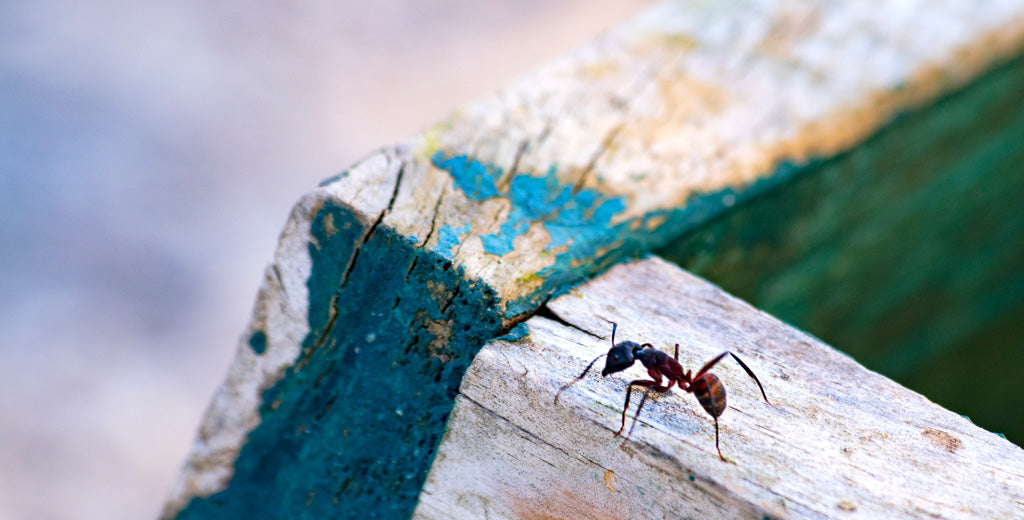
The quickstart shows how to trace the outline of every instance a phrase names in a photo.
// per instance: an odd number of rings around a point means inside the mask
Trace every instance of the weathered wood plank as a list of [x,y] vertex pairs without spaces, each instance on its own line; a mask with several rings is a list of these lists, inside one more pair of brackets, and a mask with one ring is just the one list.
[[[526,321],[530,334],[518,340],[502,339],[486,345],[467,372],[456,407],[416,510],[416,518],[514,518],[539,517],[626,518],[1019,518],[1024,516],[1024,450],[860,365],[847,356],[658,258],[616,267],[549,304],[562,323],[538,316]],[[646,375],[640,367],[602,379],[597,369],[554,401],[555,392],[610,346],[607,319],[620,323],[617,340],[650,341],[667,352],[678,341],[682,365],[694,369],[726,349],[738,354],[761,379],[772,405],[764,403],[756,386],[736,363],[726,359],[713,370],[727,386],[730,406],[720,419],[726,464],[717,458],[712,422],[692,396],[677,390],[649,401],[629,439],[617,438],[626,382]]]
[[967,7],[926,3],[881,8],[851,3],[750,4],[663,3],[528,77],[492,97],[473,104],[422,135],[372,155],[303,198],[289,221],[229,377],[209,409],[194,448],[164,512],[164,517],[257,516],[272,511],[282,517],[337,515],[344,511],[402,519],[412,511],[466,368],[481,346],[530,314],[545,301],[619,261],[658,247],[770,187],[787,181],[809,157],[834,154],[852,146],[898,112],[930,101],[1020,50],[1024,44],[1024,9],[1015,2],[996,1]]

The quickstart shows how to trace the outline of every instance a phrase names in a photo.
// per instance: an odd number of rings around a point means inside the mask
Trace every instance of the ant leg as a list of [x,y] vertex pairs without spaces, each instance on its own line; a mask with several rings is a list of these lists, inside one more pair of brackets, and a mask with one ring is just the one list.
[[[615,434],[615,436],[619,436],[625,427],[626,415],[629,405],[632,390],[634,386],[644,387],[644,389],[658,385],[657,381],[649,380],[636,380],[631,382],[627,386],[626,397],[622,415],[622,422],[619,430]],[[646,391],[645,396],[646,398]]]
[[716,444],[716,449],[718,452],[720,458],[723,462],[727,462],[727,461],[722,454],[720,449],[719,442],[719,428],[717,416],[713,416],[715,426]]
[[[631,436],[632,432],[635,428],[636,424],[637,423],[643,407],[650,394],[646,391],[641,401],[638,406],[637,411],[634,417],[634,421],[632,422],[631,427],[627,434],[627,437]],[[663,392],[668,390],[668,387],[665,387],[665,390],[659,390],[659,387],[651,387],[647,390],[661,391]],[[671,387],[671,384],[667,386]]]
[[[714,392],[708,391],[708,397],[711,401],[706,409],[713,419],[715,428],[715,437],[716,449],[722,462],[727,462],[721,452],[719,438],[720,438],[718,416],[713,414],[710,410],[714,410],[717,409],[717,405]],[[721,359],[721,355],[716,359]]]
[[601,354],[591,362],[581,374],[577,378],[562,386],[558,391],[555,398],[554,402],[557,404],[561,393],[568,388],[580,380],[582,380],[589,371],[599,359],[608,354]]
[[646,402],[649,396],[649,392],[645,392],[638,406],[637,411],[634,417],[634,421],[632,422],[630,430],[628,432],[626,437],[630,437],[638,421],[642,408]]
[[619,436],[624,428],[626,419],[626,414],[629,405],[633,383],[631,383],[627,386],[626,393],[626,397],[624,407],[622,413],[622,423],[619,430],[615,434],[615,436]]
[[[622,415],[622,423],[618,432],[614,436],[619,436],[625,427],[626,415],[630,401],[632,388],[636,386],[662,393],[667,392],[675,382],[670,381],[668,385],[662,385],[661,381],[651,380],[636,380],[631,382],[627,386],[627,393]],[[648,396],[646,390],[634,418],[633,426],[630,431],[631,432],[638,418],[643,405],[644,405]]]
[[758,386],[761,392],[763,397],[768,404],[771,404],[767,398],[762,385],[759,380],[749,367],[739,358],[730,351],[727,351],[722,353],[704,365],[692,379],[696,379],[707,372],[724,357],[728,354],[732,356],[755,382]]
[[677,362],[678,360],[679,346],[678,342],[676,345],[675,343],[675,349],[674,358]]

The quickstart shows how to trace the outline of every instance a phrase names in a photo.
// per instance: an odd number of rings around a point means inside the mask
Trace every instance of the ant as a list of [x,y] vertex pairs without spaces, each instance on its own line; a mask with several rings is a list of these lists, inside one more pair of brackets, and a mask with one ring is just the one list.
[[[659,351],[650,343],[638,344],[632,341],[615,342],[616,323],[612,322],[612,347],[607,354],[603,354],[594,359],[576,379],[562,386],[556,394],[555,400],[556,404],[561,393],[576,382],[583,379],[596,362],[603,356],[607,356],[606,364],[602,372],[602,376],[625,370],[639,360],[647,370],[651,380],[638,379],[630,382],[627,386],[626,398],[622,416],[622,425],[614,436],[619,436],[625,426],[627,412],[633,387],[641,387],[661,393],[667,392],[676,384],[683,390],[694,395],[708,414],[712,416],[715,423],[716,447],[721,461],[727,461],[720,451],[718,418],[726,409],[726,390],[720,379],[708,371],[727,355],[731,355],[757,384],[766,402],[770,404],[760,382],[748,366],[734,354],[728,351],[722,353],[708,362],[694,376],[690,370],[685,372],[678,360],[679,343],[675,344],[675,355],[671,359],[666,352]],[[649,394],[645,392],[640,403],[628,436],[632,431]],[[668,379],[668,384],[662,384],[663,377]]]

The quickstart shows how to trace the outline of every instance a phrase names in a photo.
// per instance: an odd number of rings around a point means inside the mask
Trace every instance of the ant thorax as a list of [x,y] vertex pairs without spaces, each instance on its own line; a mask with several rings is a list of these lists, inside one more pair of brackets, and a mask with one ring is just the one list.
[[649,369],[661,366],[664,358],[670,358],[669,355],[655,348],[650,347],[646,348],[638,348],[638,349],[634,351],[634,357],[644,365],[644,367]]

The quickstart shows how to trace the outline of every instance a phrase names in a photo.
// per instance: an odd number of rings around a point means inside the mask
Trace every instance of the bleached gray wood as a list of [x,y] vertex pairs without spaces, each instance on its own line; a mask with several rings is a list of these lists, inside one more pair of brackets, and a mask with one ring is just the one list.
[[[1024,450],[856,363],[853,359],[732,297],[710,283],[660,259],[619,266],[550,303],[551,311],[571,326],[538,316],[528,320],[529,335],[518,341],[495,340],[479,353],[463,382],[461,394],[416,510],[416,518],[824,518],[847,519],[912,518],[1024,518]],[[606,319],[620,324],[616,340],[649,341],[668,352],[678,341],[682,365],[695,370],[722,350],[736,352],[761,379],[772,405],[764,403],[756,386],[735,362],[727,358],[713,370],[727,386],[729,406],[720,419],[722,451],[730,462],[720,461],[715,450],[713,424],[693,396],[677,390],[649,401],[629,439],[617,438],[626,382],[647,376],[639,365],[622,373],[601,379],[602,359],[587,377],[563,393],[557,405],[554,393],[609,347],[610,326]]]

